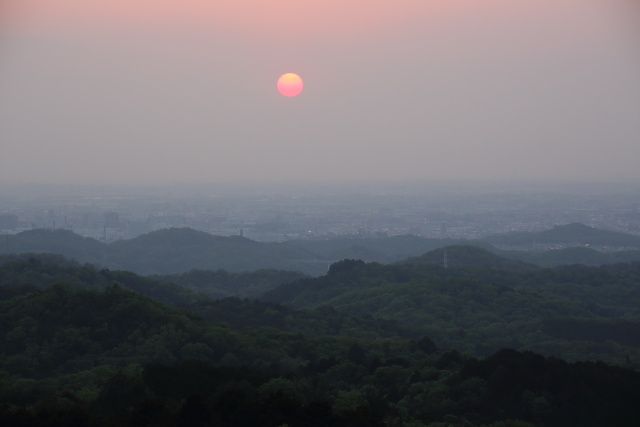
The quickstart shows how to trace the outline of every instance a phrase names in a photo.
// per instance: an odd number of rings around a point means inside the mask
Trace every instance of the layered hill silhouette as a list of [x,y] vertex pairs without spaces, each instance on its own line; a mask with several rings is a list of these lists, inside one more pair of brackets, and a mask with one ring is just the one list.
[[[432,337],[440,347],[462,349],[480,355],[488,354],[500,348],[528,349],[571,359],[578,353],[589,358],[600,359],[603,351],[620,362],[631,353],[640,359],[640,340],[629,337],[640,336],[640,263],[593,267],[579,265],[542,269],[500,258],[475,248],[453,248],[451,252],[468,253],[475,255],[468,264],[445,268],[441,264],[428,262],[432,254],[439,262],[440,253],[428,254],[424,258],[427,262],[415,262],[413,258],[407,263],[384,265],[353,260],[345,260],[332,265],[327,275],[317,278],[302,279],[279,287],[264,294],[264,300],[292,306],[301,309],[329,306],[340,311],[396,321],[400,327],[413,331],[415,336],[424,335]],[[617,344],[605,345],[603,330]],[[625,347],[623,352],[612,349],[618,345]],[[594,341],[603,343],[594,347]]]
[[493,249],[494,253],[498,254],[511,259],[518,260],[544,267],[551,267],[561,265],[567,265],[578,264],[595,266],[625,262],[633,262],[640,261],[640,250],[626,250],[611,252],[602,252],[592,248],[582,246],[542,251],[507,251]]
[[516,260],[509,259],[495,254],[485,249],[479,247],[467,245],[454,245],[434,250],[417,257],[411,257],[406,262],[411,264],[428,263],[426,264],[444,265],[445,263],[449,267],[459,267],[463,266],[470,267],[485,267],[515,271],[526,271],[538,268],[536,265]]
[[[167,230],[108,245],[61,231],[36,231],[7,238],[3,246],[21,253],[0,256],[0,425],[206,425],[222,420],[222,425],[445,425],[638,425],[640,349],[640,262],[620,263],[605,266],[565,265],[547,269],[499,254],[514,254],[481,242],[482,247],[459,245],[424,250],[432,241],[409,236],[386,239],[315,242],[305,245],[259,243],[240,238],[221,238],[185,229]],[[416,250],[411,258],[385,265],[353,258],[335,262],[319,277],[269,269],[240,273],[257,265],[313,265],[344,253],[390,260]],[[517,252],[538,257],[596,263],[601,252],[578,247],[546,252]],[[165,274],[149,277],[110,269],[127,265]],[[267,290],[259,301],[237,298],[214,300],[209,296],[248,295]],[[602,361],[633,368],[637,371],[605,365]],[[218,270],[225,263],[238,271]],[[77,261],[66,259],[60,253],[71,253]],[[633,251],[614,254],[632,258]],[[559,359],[595,361],[568,363]],[[35,254],[31,251],[45,251],[57,254]]]
[[254,297],[280,285],[305,277],[302,273],[277,270],[258,270],[250,272],[229,272],[225,270],[191,270],[185,273],[169,275],[141,276],[128,271],[101,269],[89,264],[81,264],[58,255],[27,253],[23,254],[0,255],[0,285],[7,294],[21,288],[30,290],[43,289],[49,286],[62,283],[89,290],[102,290],[114,284],[165,303],[181,306],[199,302],[231,297]]
[[186,228],[160,230],[131,239],[107,244],[88,238],[84,238],[68,230],[32,230],[8,237],[0,249],[6,253],[30,252],[35,253],[56,253],[75,260],[81,263],[88,263],[105,268],[130,271],[142,274],[168,274],[181,273],[194,269],[241,271],[250,271],[262,269],[277,269],[308,272],[319,275],[327,270],[327,262],[317,262],[316,255],[305,250],[282,243],[267,243],[257,242],[241,237],[222,237]]
[[340,238],[321,240],[291,240],[289,244],[309,251],[324,259],[336,261],[344,259],[360,259],[367,262],[376,262],[387,263],[404,260],[409,257],[418,255],[445,246],[459,244],[464,241],[456,239],[441,239],[425,238],[413,235],[402,235],[383,238],[370,239],[358,238]]
[[0,287],[6,290],[20,288],[33,290],[46,288],[53,285],[60,284],[70,285],[78,289],[91,290],[103,290],[115,284],[127,289],[162,302],[174,305],[185,305],[206,299],[202,293],[198,293],[170,282],[141,276],[131,272],[125,271],[99,270],[90,265],[81,265],[58,256],[54,257],[35,254],[29,254],[25,256],[7,260],[6,257],[0,257]]
[[[294,346],[301,347],[300,338],[273,330],[261,337],[250,331],[232,330],[226,325],[206,320],[194,312],[169,306],[114,285],[102,291],[83,290],[66,285],[53,285],[43,291],[0,301],[0,333],[4,338],[0,344],[0,370],[33,378],[66,374],[94,368],[100,365],[123,366],[132,363],[173,363],[197,359],[218,365],[271,366],[283,365],[296,366]],[[347,341],[335,339],[330,354],[336,355],[346,350]],[[314,359],[316,350],[308,348],[309,359]]]
[[[399,236],[371,239],[294,240],[281,243],[257,242],[241,237],[222,237],[186,228],[160,230],[128,240],[123,240],[108,244],[93,239],[81,237],[68,230],[32,230],[4,237],[0,245],[0,253],[51,253],[104,268],[160,275],[183,273],[193,269],[206,270],[223,269],[232,272],[250,271],[269,269],[296,271],[315,276],[325,274],[330,264],[343,259],[360,259],[366,262],[389,263],[423,255],[427,252],[450,245],[470,245],[483,248],[501,257],[541,266],[582,263],[596,265],[640,260],[640,249],[606,253],[590,249],[584,245],[630,248],[640,247],[640,237],[591,228],[580,224],[569,224],[538,233],[510,233],[476,241],[429,239],[416,236]],[[580,246],[547,251],[497,250],[493,245],[522,246],[534,241],[569,246]],[[440,255],[432,253],[433,261]]]
[[[183,425],[364,425],[369,426],[402,425],[409,415],[412,425],[438,425],[531,426],[598,425],[635,426],[640,418],[638,407],[640,376],[638,372],[602,363],[584,362],[573,363],[528,352],[502,350],[480,360],[454,350],[440,351],[427,336],[419,340],[384,339],[371,340],[329,336],[311,338],[270,328],[236,330],[207,320],[191,312],[171,307],[115,286],[102,291],[81,290],[57,284],[42,291],[0,302],[0,368],[3,374],[0,384],[0,420],[3,425],[124,425]],[[342,274],[362,264],[347,263],[333,267],[331,275]]]
[[529,246],[533,247],[537,244],[560,244],[570,246],[586,245],[615,247],[640,249],[640,237],[624,233],[594,228],[578,223],[573,223],[564,225],[558,225],[550,229],[538,232],[513,232],[487,237],[480,240],[493,244],[515,246]]

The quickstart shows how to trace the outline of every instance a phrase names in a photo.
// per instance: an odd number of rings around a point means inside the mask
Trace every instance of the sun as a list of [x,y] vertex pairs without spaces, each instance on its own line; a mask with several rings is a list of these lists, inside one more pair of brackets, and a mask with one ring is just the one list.
[[280,93],[281,94],[287,97],[294,97],[301,93],[303,87],[303,83],[302,78],[298,75],[294,73],[286,73],[279,77],[277,84],[277,88]]

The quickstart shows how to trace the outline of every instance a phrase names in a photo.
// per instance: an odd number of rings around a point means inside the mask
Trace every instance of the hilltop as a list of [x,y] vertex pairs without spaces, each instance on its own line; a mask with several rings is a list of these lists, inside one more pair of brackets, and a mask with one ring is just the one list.
[[[504,347],[522,350],[526,349],[570,359],[600,359],[621,362],[631,355],[633,360],[640,361],[640,341],[632,337],[640,332],[640,297],[637,291],[640,287],[640,263],[614,265],[603,267],[571,266],[542,269],[516,264],[517,268],[508,269],[474,265],[445,268],[441,265],[419,262],[384,265],[353,260],[345,260],[333,265],[325,276],[300,280],[280,286],[264,294],[262,299],[302,309],[330,306],[340,311],[394,321],[417,336],[426,335],[434,339],[439,347],[461,349],[480,355],[485,355]],[[511,266],[512,260],[502,260],[498,265]],[[490,255],[491,262],[500,261]],[[593,341],[603,343],[594,347]]]
[[550,229],[538,232],[514,232],[486,237],[480,240],[494,245],[515,246],[533,248],[537,244],[543,245],[557,244],[555,245],[576,246],[587,245],[594,246],[618,248],[629,248],[640,249],[640,237],[624,233],[613,231],[594,228],[578,223],[572,223],[564,225],[557,225]]
[[257,242],[237,236],[229,237],[214,236],[206,233],[186,228],[158,230],[129,240],[123,240],[108,244],[89,238],[84,238],[68,230],[36,230],[26,231],[13,236],[7,236],[6,241],[0,248],[3,253],[40,252],[48,252],[62,255],[82,263],[89,263],[105,268],[131,271],[140,274],[170,274],[181,273],[194,269],[240,271],[250,271],[262,269],[277,269],[321,274],[327,267],[326,262],[316,263],[316,255],[301,248],[294,247],[285,243],[269,243]]
[[161,304],[115,286],[100,292],[55,285],[39,292],[0,302],[0,367],[3,373],[0,383],[0,422],[4,425],[131,425],[266,425],[333,425],[455,425],[516,426],[607,425],[634,426],[640,417],[637,404],[640,376],[637,372],[599,363],[572,363],[531,353],[502,350],[480,361],[454,350],[440,352],[427,336],[419,340],[358,340],[332,336],[310,338],[269,328],[236,330],[203,319],[198,315]]
[[[521,263],[511,263],[509,268],[524,268],[525,263],[541,266],[581,263],[596,265],[640,260],[640,250],[629,250],[614,252],[601,252],[584,246],[619,248],[640,248],[640,237],[596,229],[579,224],[569,224],[538,233],[512,233],[471,241],[444,239],[429,239],[416,236],[399,236],[364,239],[295,240],[279,243],[253,241],[239,236],[222,237],[186,228],[167,229],[156,231],[128,240],[122,240],[109,244],[77,235],[67,230],[33,230],[6,236],[0,247],[0,253],[45,253],[58,254],[83,264],[88,263],[102,268],[125,270],[148,275],[172,275],[194,270],[225,270],[231,272],[245,272],[265,269],[295,271],[314,276],[325,274],[330,264],[343,259],[360,259],[364,261],[385,263],[400,262],[410,257],[416,257],[445,246],[474,246]],[[533,241],[547,245],[555,245],[561,248],[552,250],[507,250],[503,248],[526,248]],[[475,256],[483,258],[484,265],[493,265],[486,253],[474,252],[467,247],[467,254],[457,254],[468,262]],[[435,262],[440,255],[434,253],[426,257],[424,262]]]
[[422,263],[438,265],[443,265],[446,259],[448,267],[484,267],[516,271],[521,271],[532,270],[538,268],[536,265],[503,257],[479,247],[467,245],[455,245],[441,248],[431,251],[417,257],[412,257],[405,261],[410,264],[418,264]]
[[[452,264],[446,268],[441,264],[444,248],[389,265],[346,259],[331,265],[326,275],[316,278],[284,271],[265,270],[248,273],[197,270],[148,279],[129,272],[100,269],[53,255],[20,254],[0,257],[0,425],[272,425],[484,425],[488,427],[549,425],[637,425],[639,372],[608,365],[602,361],[632,368],[640,366],[640,263],[624,263],[601,267],[573,266],[542,268],[503,258],[486,250],[468,246],[448,246]],[[267,290],[262,301],[234,298],[215,301],[165,281],[170,278],[194,289],[216,292]],[[208,236],[195,245],[208,246]],[[178,309],[157,300],[183,306]]]

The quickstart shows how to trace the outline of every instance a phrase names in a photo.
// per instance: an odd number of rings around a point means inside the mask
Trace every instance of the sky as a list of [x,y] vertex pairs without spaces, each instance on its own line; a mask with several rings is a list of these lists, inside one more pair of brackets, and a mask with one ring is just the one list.
[[[632,0],[245,0],[0,0],[0,183],[113,184],[199,184],[229,182],[307,182],[477,180],[640,181],[640,6]],[[275,88],[279,75],[294,71],[304,79],[304,91],[296,97],[283,97]]]

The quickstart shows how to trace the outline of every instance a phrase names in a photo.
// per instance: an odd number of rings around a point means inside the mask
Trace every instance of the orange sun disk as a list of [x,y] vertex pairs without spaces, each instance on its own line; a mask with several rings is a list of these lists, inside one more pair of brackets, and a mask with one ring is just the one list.
[[281,75],[277,82],[277,88],[279,92],[283,95],[288,97],[292,97],[296,96],[302,92],[303,86],[303,82],[300,76],[294,73],[288,73]]

